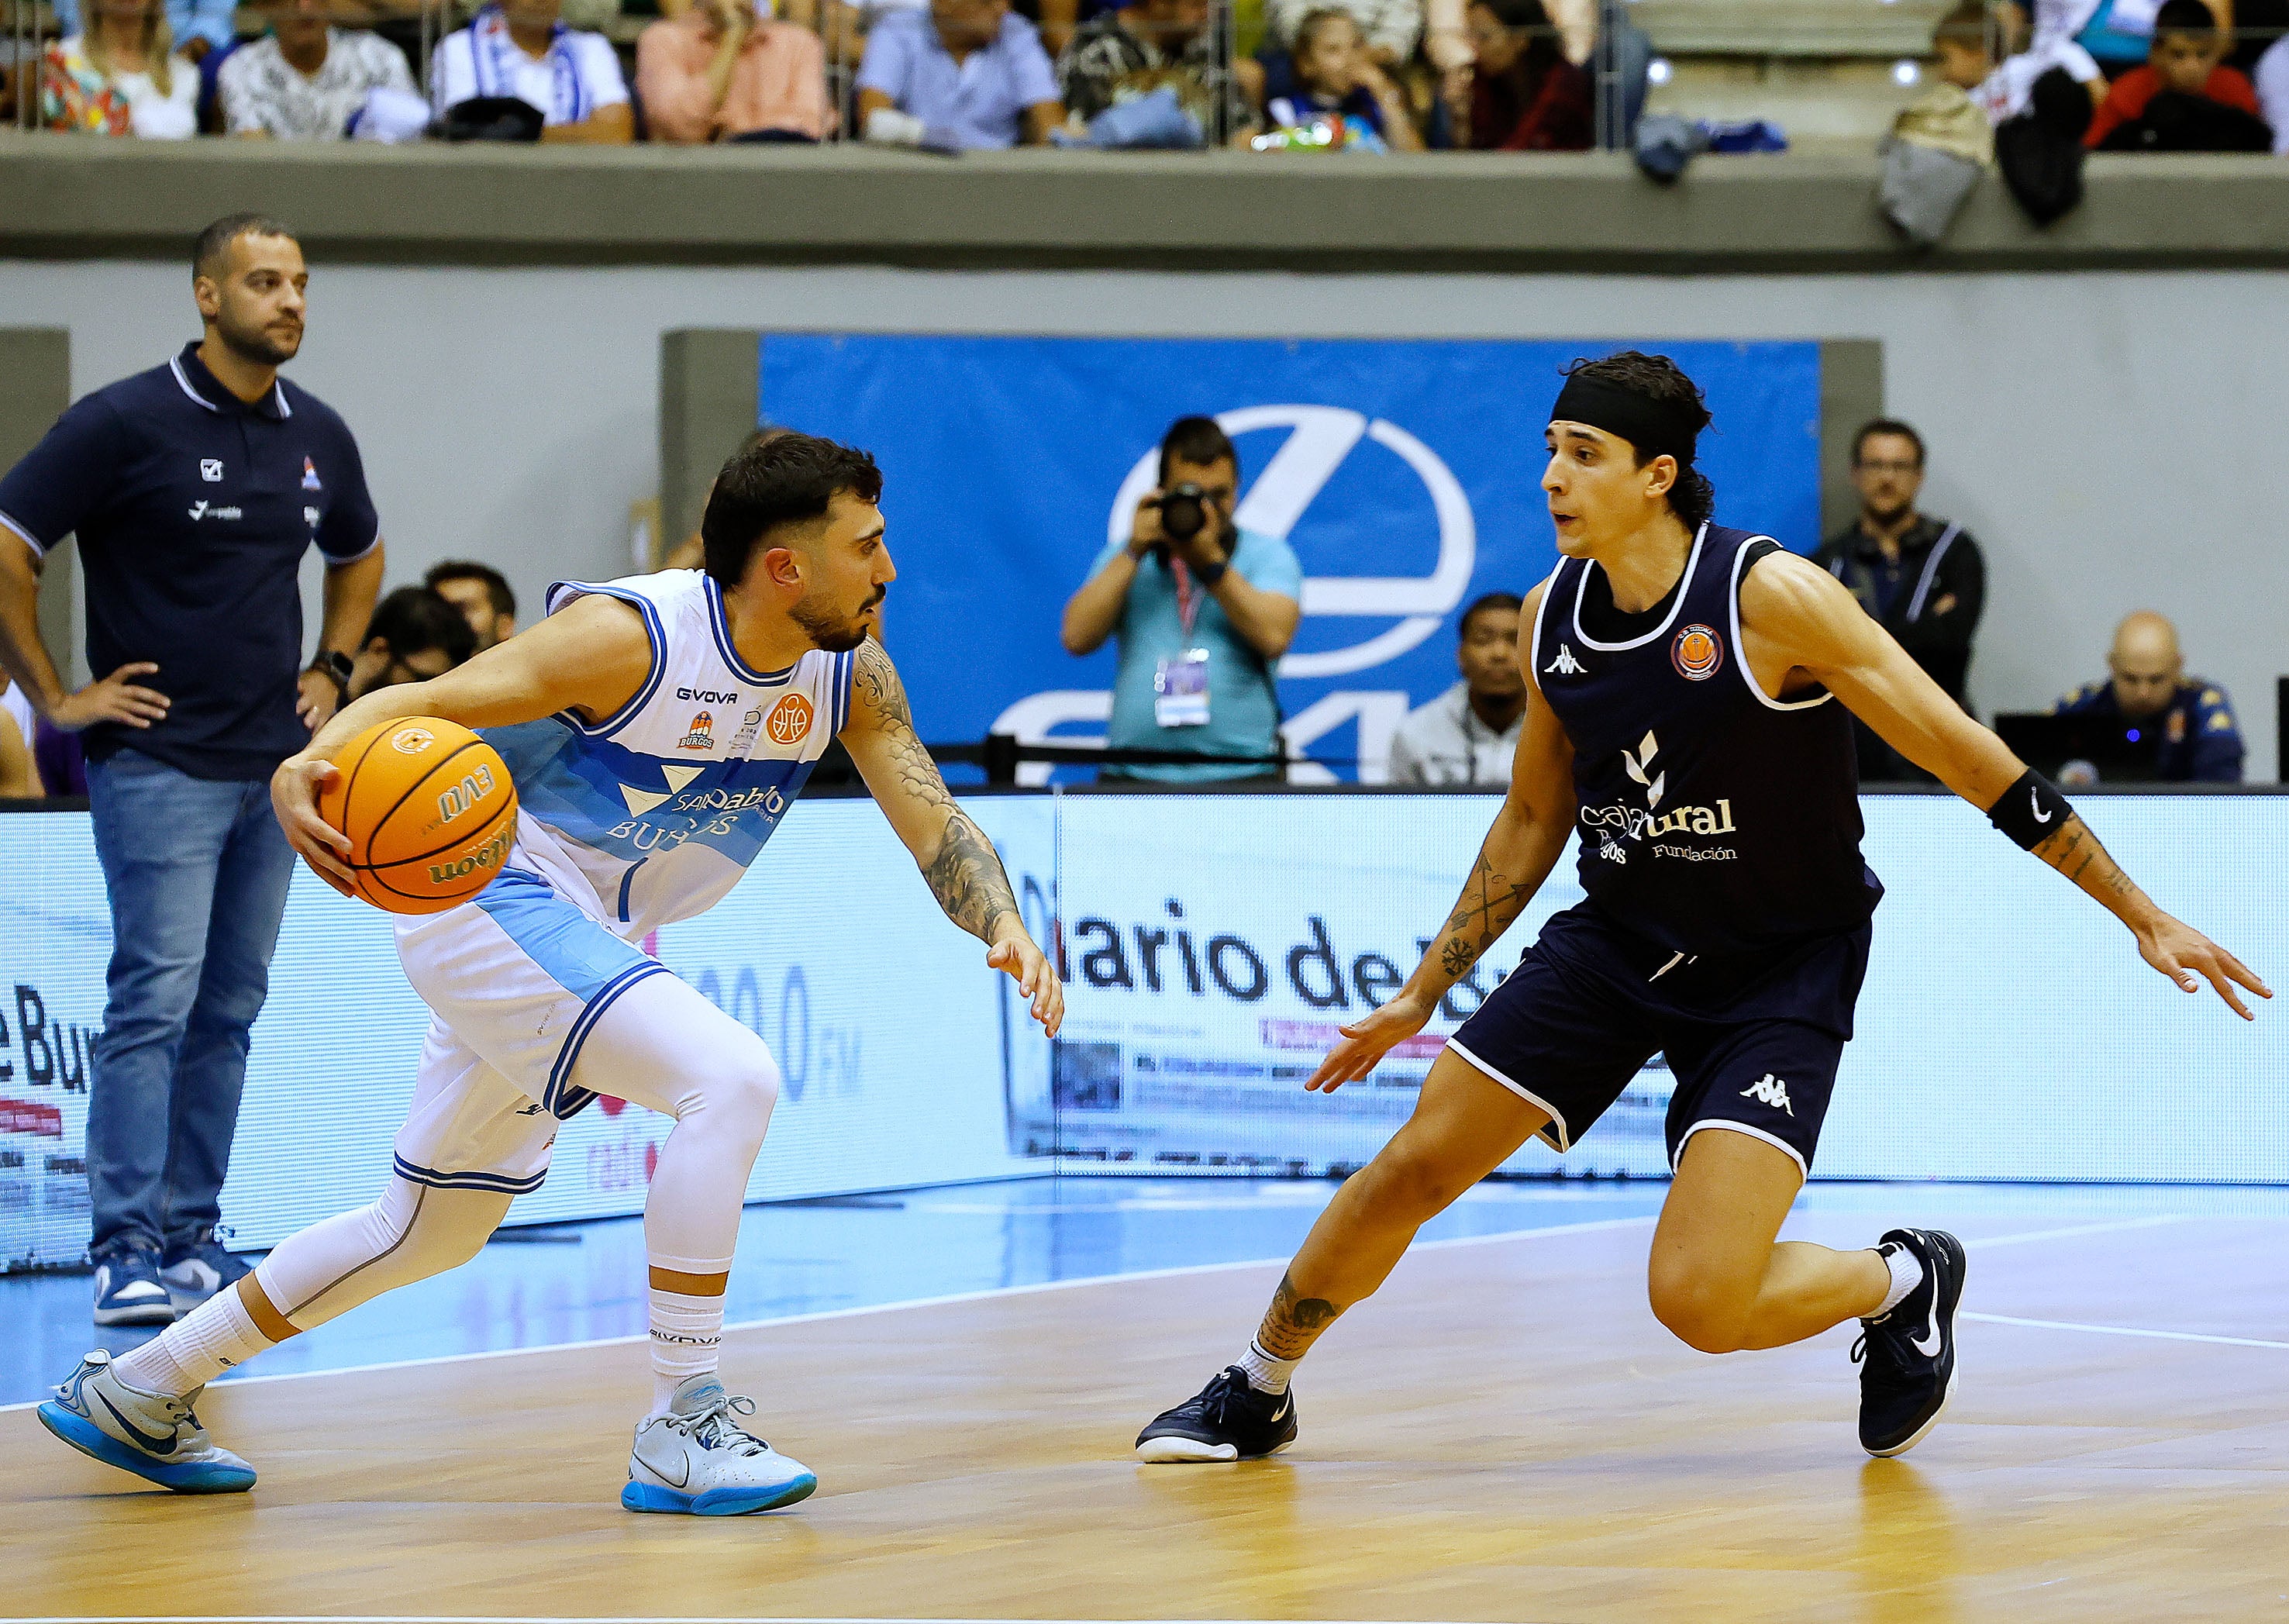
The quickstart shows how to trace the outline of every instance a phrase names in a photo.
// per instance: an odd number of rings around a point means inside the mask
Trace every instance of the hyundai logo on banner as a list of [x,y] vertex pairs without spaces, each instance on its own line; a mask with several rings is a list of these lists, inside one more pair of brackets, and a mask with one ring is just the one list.
[[1287,541],[1303,563],[1302,627],[1278,670],[1285,738],[1318,760],[1295,769],[1297,781],[1379,780],[1390,738],[1405,714],[1456,682],[1455,641],[1460,610],[1487,591],[1527,592],[1556,561],[1541,481],[1543,426],[1568,361],[1628,346],[1669,353],[1703,385],[1717,420],[1700,460],[1718,486],[1719,515],[1808,552],[1818,539],[1818,346],[1813,343],[1083,339],[801,335],[763,340],[761,418],[868,448],[884,467],[889,545],[901,570],[884,627],[927,739],[971,741],[996,729],[1030,739],[1102,740],[1118,641],[1083,660],[1066,655],[1057,638],[1064,604],[1108,549],[1125,544],[1137,501],[1156,485],[1159,437],[1177,416],[1212,414],[1235,441],[1242,464],[1239,525]]

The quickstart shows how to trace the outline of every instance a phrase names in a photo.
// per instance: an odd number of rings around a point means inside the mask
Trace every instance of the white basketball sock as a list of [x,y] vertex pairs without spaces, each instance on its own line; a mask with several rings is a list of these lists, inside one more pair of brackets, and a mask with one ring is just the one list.
[[1911,1248],[1898,1243],[1884,1243],[1875,1249],[1885,1261],[1891,1275],[1891,1287],[1876,1310],[1864,1318],[1870,1321],[1881,1319],[1922,1284],[1925,1278],[1925,1266]]
[[112,1366],[123,1381],[138,1389],[179,1397],[195,1391],[226,1370],[235,1367],[275,1344],[255,1326],[234,1286],[219,1292],[148,1342],[115,1359]]
[[1294,1371],[1300,1363],[1300,1358],[1278,1359],[1264,1352],[1252,1338],[1247,1350],[1237,1363],[1246,1374],[1251,1387],[1265,1394],[1279,1395],[1286,1393]]
[[693,1296],[655,1288],[650,1290],[650,1341],[655,1389],[650,1417],[667,1413],[678,1385],[693,1376],[718,1369],[721,1335],[724,1317],[723,1296]]

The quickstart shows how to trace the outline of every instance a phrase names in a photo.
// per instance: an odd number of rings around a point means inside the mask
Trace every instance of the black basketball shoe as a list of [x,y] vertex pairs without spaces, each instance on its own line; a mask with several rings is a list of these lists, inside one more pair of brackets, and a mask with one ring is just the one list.
[[1951,1395],[1957,1371],[1955,1321],[1966,1270],[1966,1252],[1959,1239],[1945,1231],[1901,1229],[1886,1232],[1879,1249],[1904,1247],[1922,1261],[1926,1278],[1918,1286],[1880,1319],[1865,1320],[1851,1357],[1862,1365],[1861,1443],[1870,1454],[1884,1458],[1903,1453],[1924,1437],[1938,1419]]
[[1253,1389],[1241,1367],[1233,1365],[1216,1374],[1198,1396],[1159,1416],[1140,1433],[1135,1448],[1140,1460],[1149,1463],[1228,1461],[1268,1456],[1288,1447],[1298,1434],[1293,1394],[1270,1395]]

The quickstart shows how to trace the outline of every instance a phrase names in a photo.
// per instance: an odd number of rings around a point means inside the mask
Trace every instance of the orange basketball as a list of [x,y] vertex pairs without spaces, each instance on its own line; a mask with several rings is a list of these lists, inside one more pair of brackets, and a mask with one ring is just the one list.
[[500,871],[514,837],[518,800],[507,768],[497,752],[469,728],[439,718],[409,717],[377,725],[355,738],[334,760],[339,775],[319,787],[319,815],[351,840],[348,860],[358,895],[379,908],[404,916],[441,912],[475,896]]

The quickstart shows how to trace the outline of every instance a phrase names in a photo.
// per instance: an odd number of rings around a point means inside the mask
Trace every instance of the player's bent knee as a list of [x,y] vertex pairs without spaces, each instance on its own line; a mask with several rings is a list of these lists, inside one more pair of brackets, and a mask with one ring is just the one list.
[[1445,1210],[1467,1190],[1472,1181],[1467,1171],[1458,1171],[1434,1154],[1395,1141],[1376,1157],[1361,1176],[1369,1181],[1368,1193],[1377,1210],[1419,1223]]
[[1648,1299],[1656,1318],[1679,1339],[1699,1352],[1717,1354],[1740,1350],[1743,1347],[1749,1308],[1730,1293],[1685,1269],[1655,1267],[1649,1275]]

